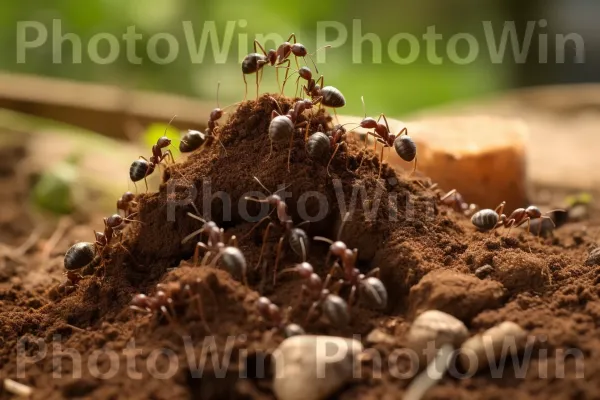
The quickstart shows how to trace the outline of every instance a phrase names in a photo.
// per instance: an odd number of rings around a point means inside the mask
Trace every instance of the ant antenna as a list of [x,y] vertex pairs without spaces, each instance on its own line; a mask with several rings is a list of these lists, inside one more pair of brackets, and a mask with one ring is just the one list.
[[[268,97],[275,102],[279,111],[280,116],[285,114],[283,113],[281,108],[278,102],[274,97],[270,96]],[[285,86],[285,82],[284,80],[284,84]]]
[[269,193],[271,194],[271,191],[264,186],[259,179],[255,176],[253,176],[253,179],[259,183],[259,185]]
[[364,99],[364,96],[361,96],[361,100],[363,107],[364,114],[364,118],[366,118],[367,114],[366,113],[366,107]]
[[318,74],[319,72],[317,67],[312,57],[312,55],[316,54],[319,51],[324,49],[331,48],[331,45],[326,45],[316,50],[312,54],[308,54],[308,56],[313,64],[314,68],[315,68],[315,72]]
[[338,231],[337,238],[337,240],[341,240],[340,239],[342,232],[347,220],[349,219],[350,213],[351,212],[346,212],[345,216],[344,217],[340,227]]
[[170,127],[172,123],[177,116],[178,115],[174,115],[170,120],[166,127],[165,128],[164,135],[162,136],[166,136],[167,132],[167,131]]
[[[180,243],[184,244],[192,238],[203,231],[204,229],[204,225],[203,227],[193,232],[185,237]],[[196,215],[189,212],[188,211],[187,215],[197,220],[203,222],[201,223],[206,224],[206,221],[202,218]]]

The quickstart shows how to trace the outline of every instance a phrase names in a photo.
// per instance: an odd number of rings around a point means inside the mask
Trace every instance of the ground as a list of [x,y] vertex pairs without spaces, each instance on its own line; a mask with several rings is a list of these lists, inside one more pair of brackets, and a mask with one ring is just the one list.
[[[2,170],[3,184],[12,187],[0,199],[10,215],[2,219],[0,286],[0,377],[17,380],[34,388],[33,398],[87,397],[92,398],[199,398],[272,398],[269,354],[283,339],[282,333],[261,319],[254,303],[263,294],[283,308],[292,307],[290,318],[309,333],[344,336],[360,335],[362,342],[385,358],[405,345],[405,334],[415,316],[426,309],[440,309],[461,319],[473,335],[509,319],[521,325],[535,341],[523,376],[510,363],[500,378],[487,369],[470,378],[447,377],[427,394],[426,398],[591,398],[597,395],[600,372],[600,340],[595,332],[600,322],[600,266],[585,262],[600,233],[596,217],[563,225],[549,237],[539,238],[520,230],[477,233],[469,218],[437,202],[427,179],[398,175],[384,164],[380,178],[378,158],[353,141],[340,149],[327,172],[328,157],[314,161],[306,155],[303,134],[294,139],[288,168],[288,142],[275,144],[271,153],[267,132],[274,101],[265,95],[258,103],[245,102],[217,132],[223,147],[216,142],[165,170],[159,192],[138,194],[137,221],[126,225],[120,245],[117,240],[104,252],[102,265],[69,293],[59,293],[56,286],[64,279],[63,255],[75,241],[93,241],[89,226],[64,222],[50,240],[38,240],[23,200],[26,194],[16,183],[21,178],[7,167]],[[358,268],[365,273],[377,267],[390,297],[385,310],[373,310],[360,301],[352,306],[350,326],[337,326],[322,319],[306,319],[309,305],[300,302],[302,280],[293,274],[282,275],[274,286],[271,279],[277,244],[283,231],[273,213],[274,228],[268,236],[262,263],[259,259],[266,222],[254,229],[255,222],[246,222],[238,205],[249,192],[268,194],[253,177],[257,177],[270,192],[286,187],[288,211],[296,224],[319,213],[325,200],[328,206],[322,219],[302,226],[310,236],[335,237],[355,187],[365,187],[366,199],[359,197],[339,238],[358,251]],[[193,266],[194,241],[182,243],[182,239],[202,224],[186,215],[197,210],[223,227],[227,237],[235,235],[248,264],[246,288],[240,276],[208,265]],[[341,399],[399,398],[409,383],[407,363],[377,365],[365,357],[361,375],[334,396]],[[154,294],[158,283],[181,287],[188,283],[203,305],[204,321],[193,303],[178,304],[171,322],[159,312],[149,315],[131,310],[130,302],[137,293]],[[311,240],[306,259],[323,279],[328,274],[327,244]],[[191,357],[200,362],[208,350],[233,361],[222,371],[210,361],[199,378],[187,363]],[[194,197],[194,208],[188,201],[194,191],[201,193],[210,182],[210,193],[227,192],[233,204],[231,216],[223,200]],[[309,122],[309,132],[331,127],[331,117],[320,110]],[[38,361],[19,365],[16,354],[36,357],[40,339],[47,344],[47,354]],[[303,260],[285,244],[280,270]],[[367,336],[375,329],[386,334],[379,340]],[[250,215],[258,213],[260,204],[247,204]],[[289,99],[277,98],[285,113],[290,105]],[[371,216],[364,213],[377,203],[377,195],[382,200]],[[584,358],[569,357],[561,364],[565,350]],[[130,359],[133,343],[140,352]],[[67,349],[75,349],[78,355],[67,356]],[[0,400],[11,396],[1,392]]]

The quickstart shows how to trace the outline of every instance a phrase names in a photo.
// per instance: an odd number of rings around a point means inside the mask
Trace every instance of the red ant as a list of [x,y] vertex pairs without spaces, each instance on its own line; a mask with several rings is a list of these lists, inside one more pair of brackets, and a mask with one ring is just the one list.
[[50,291],[49,296],[52,298],[57,298],[64,295],[67,295],[75,291],[78,286],[78,284],[83,278],[81,275],[73,271],[68,271],[66,274],[66,279]]
[[463,197],[455,188],[450,191],[442,196],[440,196],[438,201],[443,204],[452,208],[457,212],[464,214],[466,216],[470,216],[477,211],[477,205],[465,202]]
[[216,253],[210,264],[211,267],[215,267],[218,260],[222,259],[223,263],[231,274],[241,274],[244,284],[248,286],[246,274],[247,266],[245,258],[237,246],[237,240],[234,235],[229,239],[228,244],[225,244],[224,235],[224,230],[218,227],[216,223],[212,221],[207,221],[197,215],[187,212],[189,216],[203,223],[201,228],[193,232],[184,238],[181,243],[184,244],[196,235],[204,233],[208,235],[207,243],[197,242],[194,253],[194,265],[197,265],[199,254],[199,250],[202,249],[206,251],[203,259],[201,265],[205,265],[212,252]]
[[[169,156],[172,163],[175,163],[171,150],[167,149],[163,154],[162,150],[171,144],[171,140],[165,136],[163,136],[158,139],[156,144],[152,146],[152,155],[149,160],[142,156],[131,164],[129,174],[131,179],[134,183],[143,179],[144,179],[147,192],[148,188],[146,177],[153,173],[157,165],[158,165]],[[174,116],[170,121],[168,125],[165,129],[165,135],[166,135],[167,130],[176,116]]]
[[[298,73],[299,76],[296,82],[297,85],[300,78],[304,79],[308,82],[302,88],[307,96],[311,97],[315,105],[320,104],[326,107],[332,108],[337,120],[337,113],[336,109],[345,106],[346,103],[343,94],[336,88],[332,86],[327,86],[323,87],[324,83],[324,77],[321,75],[319,79],[315,81],[313,78],[311,70],[308,67],[304,66],[293,73]],[[283,85],[285,87],[285,80]]]
[[273,328],[269,336],[272,335],[273,331],[281,331],[286,338],[293,336],[302,335],[306,333],[300,325],[293,323],[288,323],[289,319],[289,315],[291,311],[291,306],[284,315],[278,306],[265,297],[260,297],[256,303],[256,307],[262,318],[272,324]]
[[351,285],[351,290],[348,303],[352,306],[357,289],[361,289],[366,297],[368,302],[381,309],[385,308],[387,304],[387,292],[381,280],[373,276],[379,273],[379,268],[372,269],[367,275],[362,274],[356,266],[356,262],[358,254],[358,249],[349,250],[345,243],[339,240],[345,224],[351,213],[347,212],[338,231],[338,240],[334,242],[328,238],[317,236],[313,240],[323,241],[329,243],[330,245],[326,263],[331,255],[337,258],[342,263],[335,262],[325,281],[326,288],[335,271],[341,269],[344,278],[338,281],[337,285],[341,286],[346,284]]
[[[322,128],[320,125],[319,131],[311,135],[306,142],[307,152],[311,158],[319,159],[324,158],[333,148],[333,153],[330,158],[326,168],[329,176],[330,176],[329,167],[338,150],[341,145],[346,143],[346,137],[347,133],[343,125],[334,125],[332,132],[325,133],[321,132]],[[348,158],[345,163],[348,164]]]
[[[278,194],[271,194],[264,199],[260,199],[251,197],[246,197],[243,199],[260,203],[266,203],[275,207],[271,212],[276,211],[277,217],[281,227],[284,229],[284,233],[280,238],[278,243],[273,278],[273,285],[275,285],[277,274],[276,274],[283,246],[283,241],[287,236],[290,247],[296,254],[301,254],[305,260],[308,249],[308,236],[305,231],[299,228],[304,222],[295,227],[291,218],[287,212],[287,205]],[[267,243],[268,234],[272,226],[276,226],[270,221],[263,235],[263,242],[259,258],[256,269],[259,268]],[[253,230],[265,220],[270,219],[270,214],[258,222],[250,231],[246,236],[250,235]],[[267,192],[271,193],[260,181],[257,177],[253,177]],[[263,270],[263,276],[267,272]]]
[[[366,109],[363,96],[361,98],[365,112],[365,116],[359,125],[361,128],[374,130],[374,132],[367,132],[365,139],[370,135],[375,137],[375,150],[377,143],[383,144],[380,157],[379,178],[381,175],[383,160],[383,149],[393,147],[398,155],[405,161],[410,162],[414,160],[414,167],[411,176],[416,171],[417,165],[416,146],[414,142],[407,132],[406,126],[397,134],[391,134],[388,122],[385,114],[381,113],[377,121],[370,117],[366,117]],[[385,125],[378,123],[382,117],[385,121]]]
[[305,283],[302,284],[301,301],[306,298],[313,302],[306,318],[307,323],[318,308],[333,325],[345,326],[349,323],[350,317],[348,304],[340,297],[336,294],[332,293],[326,288],[328,281],[324,284],[321,279],[314,271],[312,265],[305,261],[291,268],[285,269],[280,272],[280,275],[285,273],[294,272],[298,273]]
[[[245,91],[244,102],[247,97],[247,83],[245,75],[249,74],[256,73],[256,100],[258,100],[259,90],[259,78],[258,73],[265,65],[269,65],[279,67],[287,62],[286,73],[286,79],[290,64],[289,58],[292,53],[296,58],[296,63],[298,67],[297,57],[302,57],[306,63],[305,57],[308,56],[311,60],[317,72],[318,70],[311,56],[307,51],[304,45],[296,42],[296,37],[293,32],[285,43],[280,45],[277,50],[272,49],[267,52],[261,44],[255,38],[254,43],[254,52],[246,56],[242,62],[242,69],[245,86]],[[277,72],[277,81],[279,87],[279,78]],[[317,50],[325,48],[332,47],[329,45]],[[258,53],[258,47],[262,52],[262,54]],[[289,42],[293,39],[294,43]]]
[[225,114],[224,110],[230,107],[237,105],[238,103],[232,104],[221,109],[219,102],[219,96],[220,82],[218,82],[217,95],[217,108],[213,109],[210,114],[206,130],[203,133],[196,130],[189,130],[181,139],[179,147],[180,152],[185,153],[194,151],[206,145],[209,146],[214,138],[220,143],[224,150],[227,156],[227,152],[223,144],[215,134],[215,130],[218,126],[218,120]]
[[184,307],[193,302],[195,305],[205,330],[210,333],[211,331],[206,321],[204,308],[201,296],[201,291],[202,287],[208,289],[215,301],[214,293],[204,283],[200,278],[191,283],[172,282],[165,284],[158,284],[156,293],[152,296],[147,296],[143,294],[138,294],[133,297],[130,304],[130,309],[149,314],[159,312],[165,317],[170,324],[174,324],[174,318],[178,308]]
[[270,97],[276,104],[279,111],[273,109],[271,116],[271,121],[269,125],[268,131],[270,142],[270,150],[269,157],[270,159],[273,149],[273,142],[281,142],[289,139],[289,145],[288,160],[287,164],[289,173],[290,170],[290,164],[292,147],[295,129],[307,126],[305,136],[306,138],[308,134],[309,122],[305,121],[298,123],[297,122],[300,116],[306,109],[311,109],[316,103],[309,99],[296,101],[286,114],[283,113],[276,99]]
[[132,192],[128,191],[122,195],[120,199],[118,199],[116,204],[117,212],[123,211],[126,218],[133,214],[132,211],[133,207],[137,206],[137,202],[135,202],[135,196]]

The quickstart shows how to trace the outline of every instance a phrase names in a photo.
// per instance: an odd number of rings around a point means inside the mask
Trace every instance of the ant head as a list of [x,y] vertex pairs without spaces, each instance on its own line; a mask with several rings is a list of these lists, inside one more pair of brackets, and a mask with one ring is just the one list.
[[539,218],[543,215],[542,214],[538,207],[532,205],[526,208],[526,212],[529,217],[533,219]]
[[164,148],[169,146],[171,144],[171,140],[168,137],[164,136],[162,137],[160,137],[157,142],[157,146],[160,148]]
[[123,217],[117,214],[113,214],[113,215],[107,218],[106,221],[106,225],[109,227],[114,228],[122,224],[123,222]]
[[345,130],[344,125],[336,124],[335,126],[334,124],[333,131],[335,133],[339,133],[343,134],[346,133],[346,128]]
[[373,129],[377,128],[378,124],[374,118],[369,117],[365,117],[361,122],[360,125],[362,128],[369,129]]
[[126,202],[130,202],[134,200],[135,198],[135,194],[129,191],[127,192],[125,192],[122,196],[122,200]]
[[291,51],[295,56],[300,57],[305,57],[308,53],[304,45],[303,45],[299,43],[294,43],[296,44],[291,45]]
[[271,303],[271,302],[268,298],[264,297],[261,297],[257,300],[256,305],[257,309],[262,316],[264,317],[269,315],[269,307]]
[[298,71],[299,76],[306,80],[311,80],[312,78],[312,73],[310,69],[306,66],[302,66]]
[[220,119],[223,115],[223,110],[222,110],[219,108],[214,108],[210,114],[210,120],[212,121],[216,121]]

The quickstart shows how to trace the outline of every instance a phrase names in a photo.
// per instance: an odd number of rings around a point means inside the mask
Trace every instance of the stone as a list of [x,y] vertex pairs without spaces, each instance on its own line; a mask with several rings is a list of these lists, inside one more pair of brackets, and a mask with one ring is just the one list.
[[438,270],[425,275],[418,284],[412,287],[409,294],[409,307],[411,316],[417,315],[427,310],[437,310],[445,312],[467,323],[483,310],[501,307],[504,290],[501,283],[491,280],[482,280],[474,276],[446,270]]
[[283,341],[276,350],[273,355],[275,363],[275,373],[273,389],[278,400],[317,400],[327,398],[353,379],[357,357],[363,350],[363,345],[358,340],[329,336],[300,335],[289,338]]
[[[456,349],[468,338],[468,331],[464,323],[451,315],[438,310],[428,310],[419,315],[413,322],[407,335],[407,347],[416,352],[422,367],[429,363],[435,356],[436,350],[448,344]],[[429,345],[433,344],[433,348]]]
[[461,346],[459,356],[459,361],[462,367],[466,370],[468,374],[474,374],[479,370],[489,368],[491,362],[497,362],[503,355],[508,366],[511,362],[511,357],[515,357],[525,346],[528,333],[517,324],[513,322],[506,321],[466,340]]

